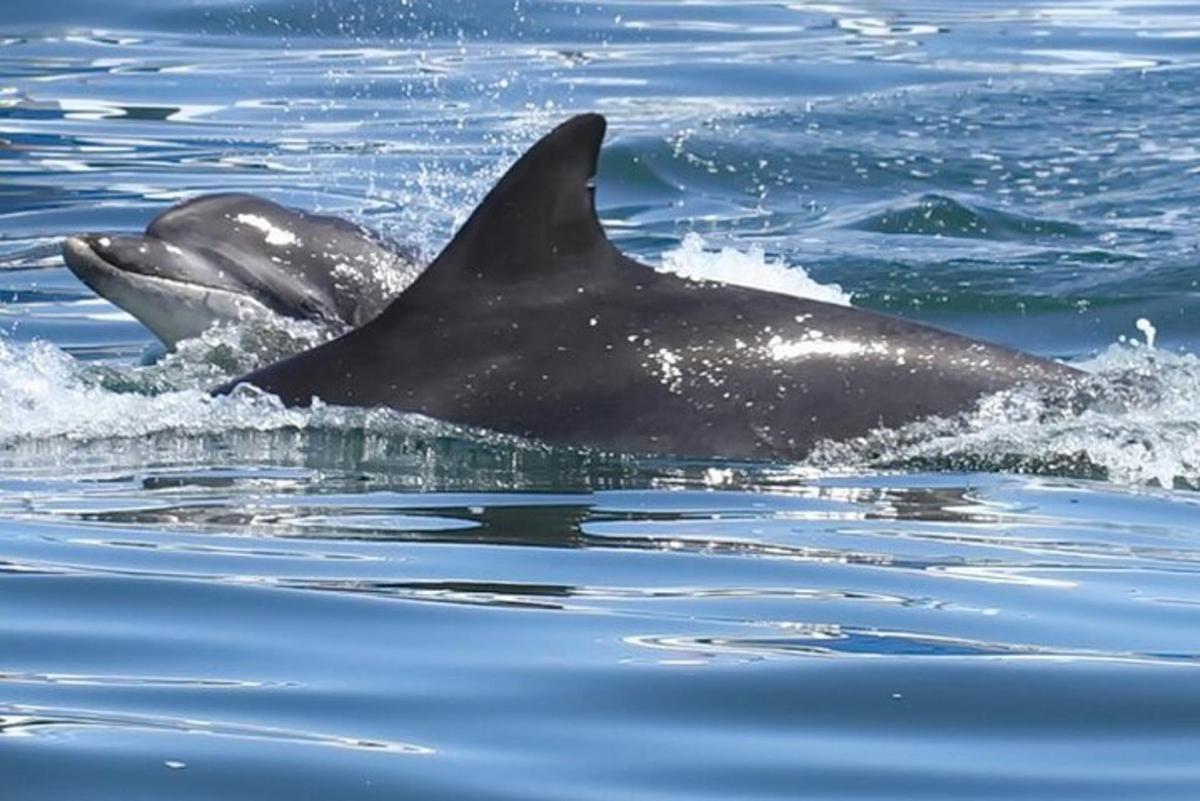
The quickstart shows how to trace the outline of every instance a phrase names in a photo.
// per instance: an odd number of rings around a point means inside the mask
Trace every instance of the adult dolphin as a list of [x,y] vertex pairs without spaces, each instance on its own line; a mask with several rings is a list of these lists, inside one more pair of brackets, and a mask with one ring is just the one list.
[[699,282],[656,272],[626,257],[607,239],[595,213],[591,186],[606,125],[603,117],[592,114],[571,118],[531,148],[499,181],[433,264],[374,321],[336,340],[250,374],[217,390],[224,393],[243,381],[280,396],[287,404],[308,404],[315,396],[335,405],[382,406],[554,442],[576,443],[621,452],[778,459],[801,458],[818,440],[845,438],[930,415],[962,412],[984,394],[1025,382],[1062,382],[1076,374],[1067,366],[883,314],[736,286]]
[[280,316],[317,322],[341,334],[374,318],[420,272],[415,253],[363,227],[335,217],[297,211],[249,194],[206,195],[174,206],[151,221],[143,236],[88,234],[68,238],[63,245],[64,262],[85,284],[141,321],[169,347],[186,338],[197,336],[216,322],[236,322]]

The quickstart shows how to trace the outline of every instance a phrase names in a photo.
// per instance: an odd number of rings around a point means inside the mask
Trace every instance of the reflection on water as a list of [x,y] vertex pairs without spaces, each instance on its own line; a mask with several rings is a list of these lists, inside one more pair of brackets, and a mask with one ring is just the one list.
[[383,742],[342,737],[327,736],[306,732],[296,732],[206,721],[114,715],[102,715],[84,711],[45,709],[18,705],[7,709],[0,707],[0,736],[26,737],[39,735],[41,729],[60,728],[74,729],[91,727],[127,729],[167,729],[190,734],[204,734],[236,738],[254,738],[277,739],[297,743],[413,754],[430,754],[430,749],[408,744]]
[[[1165,792],[1195,786],[1193,699],[1200,559],[1192,495],[1111,489],[1085,482],[956,474],[797,478],[745,467],[713,489],[713,467],[641,464],[611,490],[557,472],[553,492],[467,489],[471,470],[432,478],[415,493],[393,468],[277,467],[265,463],[232,467],[168,465],[59,477],[37,470],[9,471],[3,485],[4,616],[0,762],[15,758],[37,787],[75,793],[43,767],[54,753],[106,752],[105,788],[131,770],[145,786],[158,786],[155,771],[187,770],[198,788],[227,792],[254,763],[278,793],[341,777],[369,776],[382,795],[415,785],[428,797],[525,795],[552,777],[556,794],[601,787],[633,793],[659,782],[681,797],[695,792],[697,761],[721,766],[729,786],[779,796],[804,774],[829,791],[847,786],[844,763],[951,797],[965,785],[983,789],[1014,758],[1026,767],[1002,787],[1093,786],[1093,778],[1170,767],[1162,779],[1139,777],[1135,786]],[[623,778],[600,778],[585,768],[599,747]],[[950,779],[933,767],[948,747],[965,760]],[[380,754],[427,756],[420,762],[379,762]],[[482,771],[492,777],[484,789],[461,775]],[[275,771],[273,760],[308,767]]]

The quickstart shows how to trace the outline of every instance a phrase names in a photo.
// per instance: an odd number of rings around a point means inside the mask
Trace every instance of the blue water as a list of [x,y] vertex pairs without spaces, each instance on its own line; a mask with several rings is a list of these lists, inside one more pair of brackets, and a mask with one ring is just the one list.
[[[1200,4],[1181,2],[548,2],[483,0],[37,3],[9,0],[0,16],[0,798],[9,799],[275,798],[418,799],[1194,799],[1200,796],[1200,223]],[[552,448],[376,410],[285,410],[263,396],[210,400],[203,390],[286,347],[261,331],[219,330],[161,359],[147,330],[73,279],[57,255],[62,236],[87,230],[135,231],[173,201],[231,188],[355,218],[433,255],[512,159],[560,119],[587,109],[610,117],[597,198],[609,232],[642,261],[757,273],[782,264],[850,294],[854,302],[1070,361],[1093,373],[1086,412],[1018,392],[987,399],[971,414],[826,446],[802,464],[743,464],[626,457]]]

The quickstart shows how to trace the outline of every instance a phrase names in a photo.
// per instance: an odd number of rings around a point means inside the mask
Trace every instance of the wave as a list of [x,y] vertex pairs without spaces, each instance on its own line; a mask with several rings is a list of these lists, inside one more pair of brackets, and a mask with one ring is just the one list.
[[923,195],[916,200],[867,215],[844,226],[849,229],[884,234],[899,234],[999,240],[1080,238],[1086,236],[1086,232],[1081,226],[1067,222],[1024,216],[981,205],[972,205],[948,196],[930,193]]

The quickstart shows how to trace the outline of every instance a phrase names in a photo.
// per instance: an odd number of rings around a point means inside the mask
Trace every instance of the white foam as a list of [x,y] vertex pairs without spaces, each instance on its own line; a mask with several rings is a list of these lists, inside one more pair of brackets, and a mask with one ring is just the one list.
[[89,371],[72,357],[43,341],[20,347],[0,340],[0,445],[8,445],[25,440],[64,437],[77,440],[141,436],[166,431],[205,433],[235,427],[263,430],[284,426],[303,426],[305,413],[224,398],[212,399],[202,389],[172,391],[153,396],[111,391],[102,384],[102,374]]
[[813,455],[808,466],[828,470],[852,470],[890,466],[938,466],[971,470],[1012,470],[1074,475],[1103,475],[1109,481],[1120,484],[1200,487],[1200,358],[1190,354],[1174,354],[1135,343],[1114,345],[1096,358],[1080,365],[1091,373],[1077,390],[1062,392],[1020,388],[985,397],[974,411],[950,420],[926,420],[895,430],[881,430],[849,443],[824,443]]
[[386,257],[359,257],[353,262],[338,262],[332,270],[336,286],[344,291],[362,293],[373,293],[386,298],[394,298],[410,285],[420,273],[420,269],[390,255]]
[[696,280],[711,281],[760,289],[766,291],[846,306],[851,304],[851,295],[835,284],[822,284],[812,279],[801,267],[789,265],[780,260],[769,259],[762,248],[755,245],[745,252],[726,247],[719,250],[709,249],[701,235],[688,232],[679,248],[663,253],[660,271]]
[[315,322],[284,317],[269,312],[261,315],[248,316],[237,323],[217,323],[198,336],[178,342],[175,350],[147,369],[131,373],[129,377],[147,388],[166,386],[173,388],[213,386],[321,344],[344,333],[344,329]]

